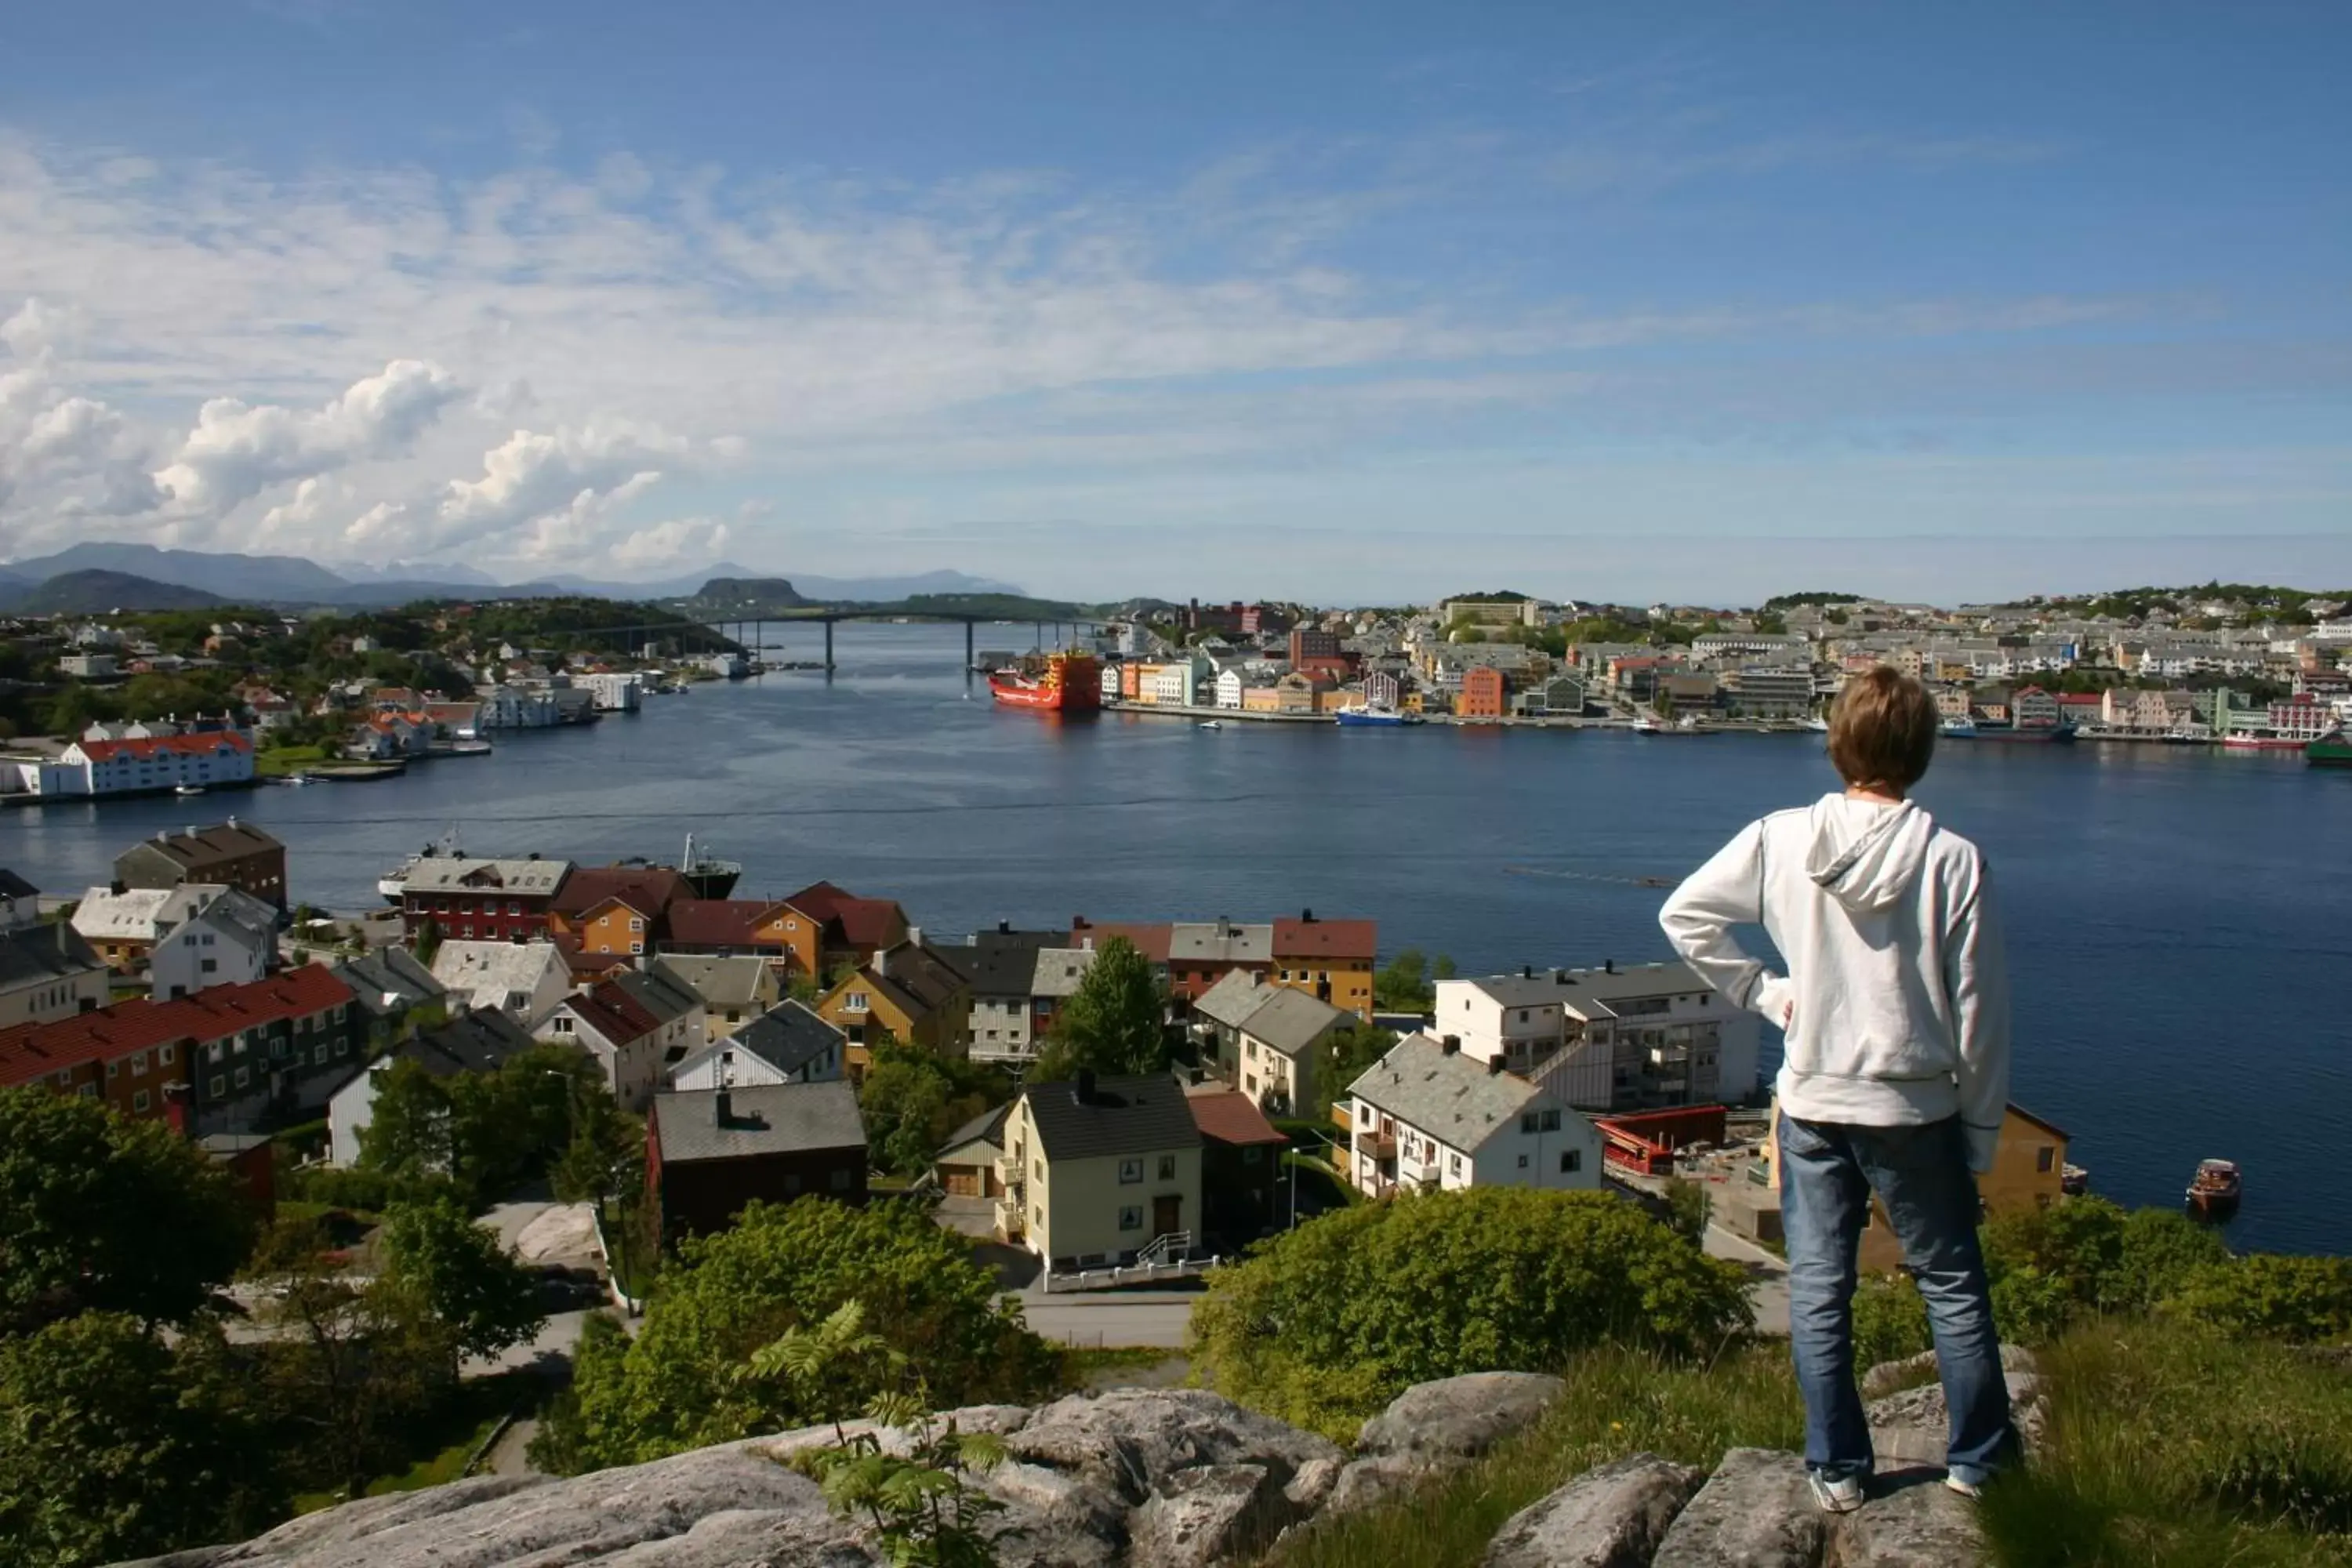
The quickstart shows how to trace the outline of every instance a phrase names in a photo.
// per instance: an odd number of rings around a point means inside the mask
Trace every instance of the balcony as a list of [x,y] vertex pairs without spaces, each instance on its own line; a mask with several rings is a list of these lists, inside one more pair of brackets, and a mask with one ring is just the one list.
[[1394,1160],[1397,1151],[1397,1141],[1393,1135],[1359,1134],[1354,1145],[1357,1152],[1384,1162]]

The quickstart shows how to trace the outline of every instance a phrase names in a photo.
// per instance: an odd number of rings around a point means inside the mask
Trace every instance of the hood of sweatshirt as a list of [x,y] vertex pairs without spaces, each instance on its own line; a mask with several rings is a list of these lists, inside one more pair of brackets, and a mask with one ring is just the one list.
[[1810,810],[1812,839],[1807,856],[1807,872],[1813,881],[1857,914],[1887,910],[1906,897],[1920,875],[1934,829],[1933,818],[1914,802],[1889,805],[1850,798],[1841,794],[1823,796]]

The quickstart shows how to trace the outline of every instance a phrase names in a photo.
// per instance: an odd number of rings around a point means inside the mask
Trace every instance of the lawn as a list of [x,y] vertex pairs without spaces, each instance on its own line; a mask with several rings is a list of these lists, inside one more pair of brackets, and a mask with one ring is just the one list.
[[311,745],[276,748],[257,752],[254,765],[257,775],[265,777],[284,775],[304,771],[331,759],[325,747]]
[[[2227,1340],[2170,1323],[2116,1320],[2076,1331],[2039,1354],[2052,1400],[2047,1442],[2033,1466],[1989,1488],[1981,1515],[1995,1562],[2002,1568],[2137,1568],[2210,1563],[2248,1568],[2311,1564],[2352,1568],[2352,1354]],[[1264,1562],[1268,1568],[1471,1568],[1508,1516],[1597,1463],[1644,1449],[1707,1468],[1730,1446],[1801,1447],[1801,1410],[1782,1346],[1767,1342],[1731,1352],[1710,1370],[1663,1363],[1621,1349],[1592,1352],[1563,1371],[1571,1392],[1536,1426],[1476,1463],[1377,1509],[1331,1521],[1283,1542]]]
[[[403,1470],[375,1478],[363,1493],[371,1497],[421,1489],[461,1479],[472,1456],[508,1415],[535,1413],[543,1404],[551,1392],[546,1381],[528,1372],[515,1371],[464,1381],[436,1415],[419,1423],[409,1437],[413,1462]],[[345,1500],[338,1492],[324,1491],[297,1495],[293,1504],[298,1514],[312,1512]]]

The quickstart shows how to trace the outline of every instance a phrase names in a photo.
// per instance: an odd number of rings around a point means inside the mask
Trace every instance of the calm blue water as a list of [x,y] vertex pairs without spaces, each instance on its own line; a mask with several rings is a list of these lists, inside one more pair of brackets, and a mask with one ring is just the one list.
[[[835,680],[801,673],[651,700],[646,712],[584,731],[509,737],[488,759],[440,762],[389,784],[251,791],[232,806],[287,840],[296,897],[331,907],[373,906],[381,870],[454,823],[475,853],[537,851],[588,862],[676,852],[688,828],[748,868],[741,894],[782,893],[820,877],[899,900],[933,932],[959,934],[1003,917],[1029,926],[1107,918],[1265,918],[1303,908],[1379,919],[1385,952],[1408,945],[1454,955],[1466,972],[1667,957],[1654,918],[1663,890],[1603,879],[1678,876],[1756,814],[1810,799],[1835,783],[1813,737],[1650,739],[1605,732],[1390,731],[1241,724],[1207,733],[1178,721],[1113,716],[1070,724],[997,710],[961,677],[960,628],[845,626]],[[2174,749],[1954,744],[1946,747],[1921,798],[1991,855],[2005,892],[2017,1006],[2016,1098],[2068,1130],[2096,1189],[2128,1204],[2175,1203],[2199,1157],[2224,1154],[2246,1166],[2249,1198],[2231,1234],[2237,1246],[2352,1252],[2337,1132],[2352,1085],[2352,775],[2306,768],[2301,759]],[[0,859],[53,892],[103,879],[121,845],[188,818],[190,804],[168,799],[0,813]]]

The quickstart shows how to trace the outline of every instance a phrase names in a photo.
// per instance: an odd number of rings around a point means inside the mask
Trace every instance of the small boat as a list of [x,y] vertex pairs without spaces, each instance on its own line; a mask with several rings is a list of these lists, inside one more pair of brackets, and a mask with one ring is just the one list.
[[2089,1173],[2085,1168],[2070,1163],[2062,1166],[2061,1191],[2067,1195],[2082,1195],[2088,1192]]
[[174,787],[174,795],[184,796],[197,796],[205,794],[205,785],[184,784]]
[[2314,740],[2305,749],[2306,761],[2315,766],[2344,767],[2352,768],[2352,735],[2339,726]]
[[452,755],[471,756],[488,754],[494,749],[491,742],[479,739],[460,739],[453,742],[449,749]]
[[1831,725],[1825,718],[1815,716],[1806,719],[1802,723],[1802,728],[1810,732],[1827,733]]
[[389,902],[396,904],[402,902],[406,879],[421,861],[437,858],[459,858],[464,857],[457,827],[453,826],[440,839],[427,845],[418,852],[410,856],[396,868],[381,878],[378,884],[379,893]]
[[1370,727],[1389,728],[1408,726],[1421,721],[1417,716],[1381,708],[1359,707],[1338,710],[1333,714],[1334,722],[1342,727]]
[[2200,1215],[2218,1217],[2234,1212],[2242,1198],[2242,1180],[2239,1167],[2232,1162],[2221,1159],[2205,1159],[2200,1162],[2185,1195],[2189,1207]]
[[295,787],[306,786],[314,782],[309,773],[297,772],[278,776],[274,782],[283,786]]
[[1221,731],[1223,727],[1223,721],[1219,720],[1211,720],[1199,722],[1195,728],[1204,731]]
[[1660,734],[1664,732],[1664,728],[1654,718],[1645,716],[1635,719],[1632,726],[1633,732],[1642,734]]
[[2307,742],[2292,736],[2284,736],[2270,732],[2248,731],[2239,731],[2227,733],[2220,742],[2226,751],[2307,751]]

